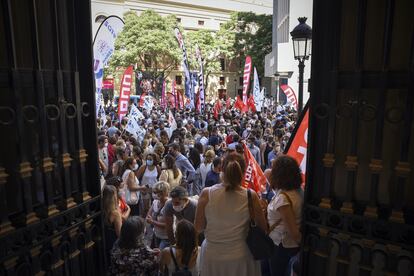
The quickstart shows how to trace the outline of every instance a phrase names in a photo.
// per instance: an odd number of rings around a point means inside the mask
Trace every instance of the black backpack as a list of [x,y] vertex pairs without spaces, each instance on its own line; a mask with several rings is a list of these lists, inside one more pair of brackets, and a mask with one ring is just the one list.
[[174,263],[175,267],[175,271],[173,273],[172,271],[172,276],[192,276],[192,273],[188,270],[188,266],[187,265],[182,269],[180,269],[177,263],[177,261],[175,257],[171,246],[170,248],[170,253]]

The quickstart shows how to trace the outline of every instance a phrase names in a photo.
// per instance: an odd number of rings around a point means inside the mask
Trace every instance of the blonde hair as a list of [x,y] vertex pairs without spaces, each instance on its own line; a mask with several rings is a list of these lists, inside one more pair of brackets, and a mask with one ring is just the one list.
[[164,194],[168,195],[170,187],[169,183],[168,183],[164,181],[160,181],[156,183],[155,182],[155,186],[154,184],[153,190],[158,190],[162,192]]
[[110,218],[113,211],[116,211],[118,202],[117,201],[117,191],[115,187],[116,186],[109,185],[105,185],[103,190],[102,197],[102,205],[104,221],[108,224],[111,224]]

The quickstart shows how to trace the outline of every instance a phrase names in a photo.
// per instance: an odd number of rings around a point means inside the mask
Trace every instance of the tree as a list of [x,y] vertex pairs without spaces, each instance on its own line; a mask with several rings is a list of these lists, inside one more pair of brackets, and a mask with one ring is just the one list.
[[119,34],[115,43],[115,50],[110,63],[111,71],[118,66],[125,67],[132,65],[137,65],[136,68],[141,68],[152,75],[155,80],[162,76],[167,76],[177,65],[181,61],[182,55],[174,35],[174,28],[176,24],[176,17],[172,15],[164,17],[152,10],[147,10],[142,12],[139,16],[134,12],[128,12],[124,14],[125,25],[121,33]]
[[193,69],[195,68],[199,69],[200,68],[198,60],[197,61],[195,53],[196,45],[198,45],[201,51],[203,63],[203,67],[205,80],[205,90],[207,90],[208,84],[208,79],[211,73],[220,71],[220,63],[219,56],[225,56],[230,54],[231,47],[226,47],[226,44],[220,39],[218,34],[214,32],[207,30],[199,30],[197,31],[190,31],[186,33],[186,38],[187,52],[189,56],[190,67]]
[[[227,39],[228,43],[232,43],[234,56],[243,60],[244,61],[245,56],[250,55],[252,58],[253,64],[257,69],[259,75],[263,77],[264,71],[264,60],[266,55],[272,51],[272,16],[263,14],[259,15],[251,12],[236,12],[231,14],[231,20],[225,23],[220,30]],[[243,67],[240,68],[240,73],[243,71]]]

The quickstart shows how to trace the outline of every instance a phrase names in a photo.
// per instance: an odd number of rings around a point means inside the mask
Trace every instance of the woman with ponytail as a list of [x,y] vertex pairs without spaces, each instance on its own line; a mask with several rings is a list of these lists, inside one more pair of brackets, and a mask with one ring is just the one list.
[[[221,178],[222,183],[204,189],[200,195],[196,212],[195,227],[198,232],[204,231],[205,239],[202,245],[200,271],[202,275],[229,276],[233,275],[242,276],[248,276],[261,275],[260,266],[260,262],[255,261],[248,248],[246,242],[250,219],[248,204],[247,190],[242,186],[246,169],[246,164],[243,156],[237,153],[231,153],[224,157]],[[265,231],[267,230],[267,224],[259,202],[259,198],[255,192],[251,190],[254,211],[257,225]]]

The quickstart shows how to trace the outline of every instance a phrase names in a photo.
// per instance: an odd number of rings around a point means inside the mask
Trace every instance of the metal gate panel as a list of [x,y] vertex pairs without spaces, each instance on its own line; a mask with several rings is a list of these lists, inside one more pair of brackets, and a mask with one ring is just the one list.
[[414,86],[414,22],[410,11],[414,10],[414,2],[409,0],[344,0],[340,1],[314,0],[310,120],[307,188],[305,197],[303,275],[414,275],[414,126],[413,122]]
[[0,275],[100,275],[104,274],[102,227],[100,207],[100,187],[97,162],[95,106],[92,61],[90,1],[80,0],[4,0],[0,6],[0,144],[0,270]]

